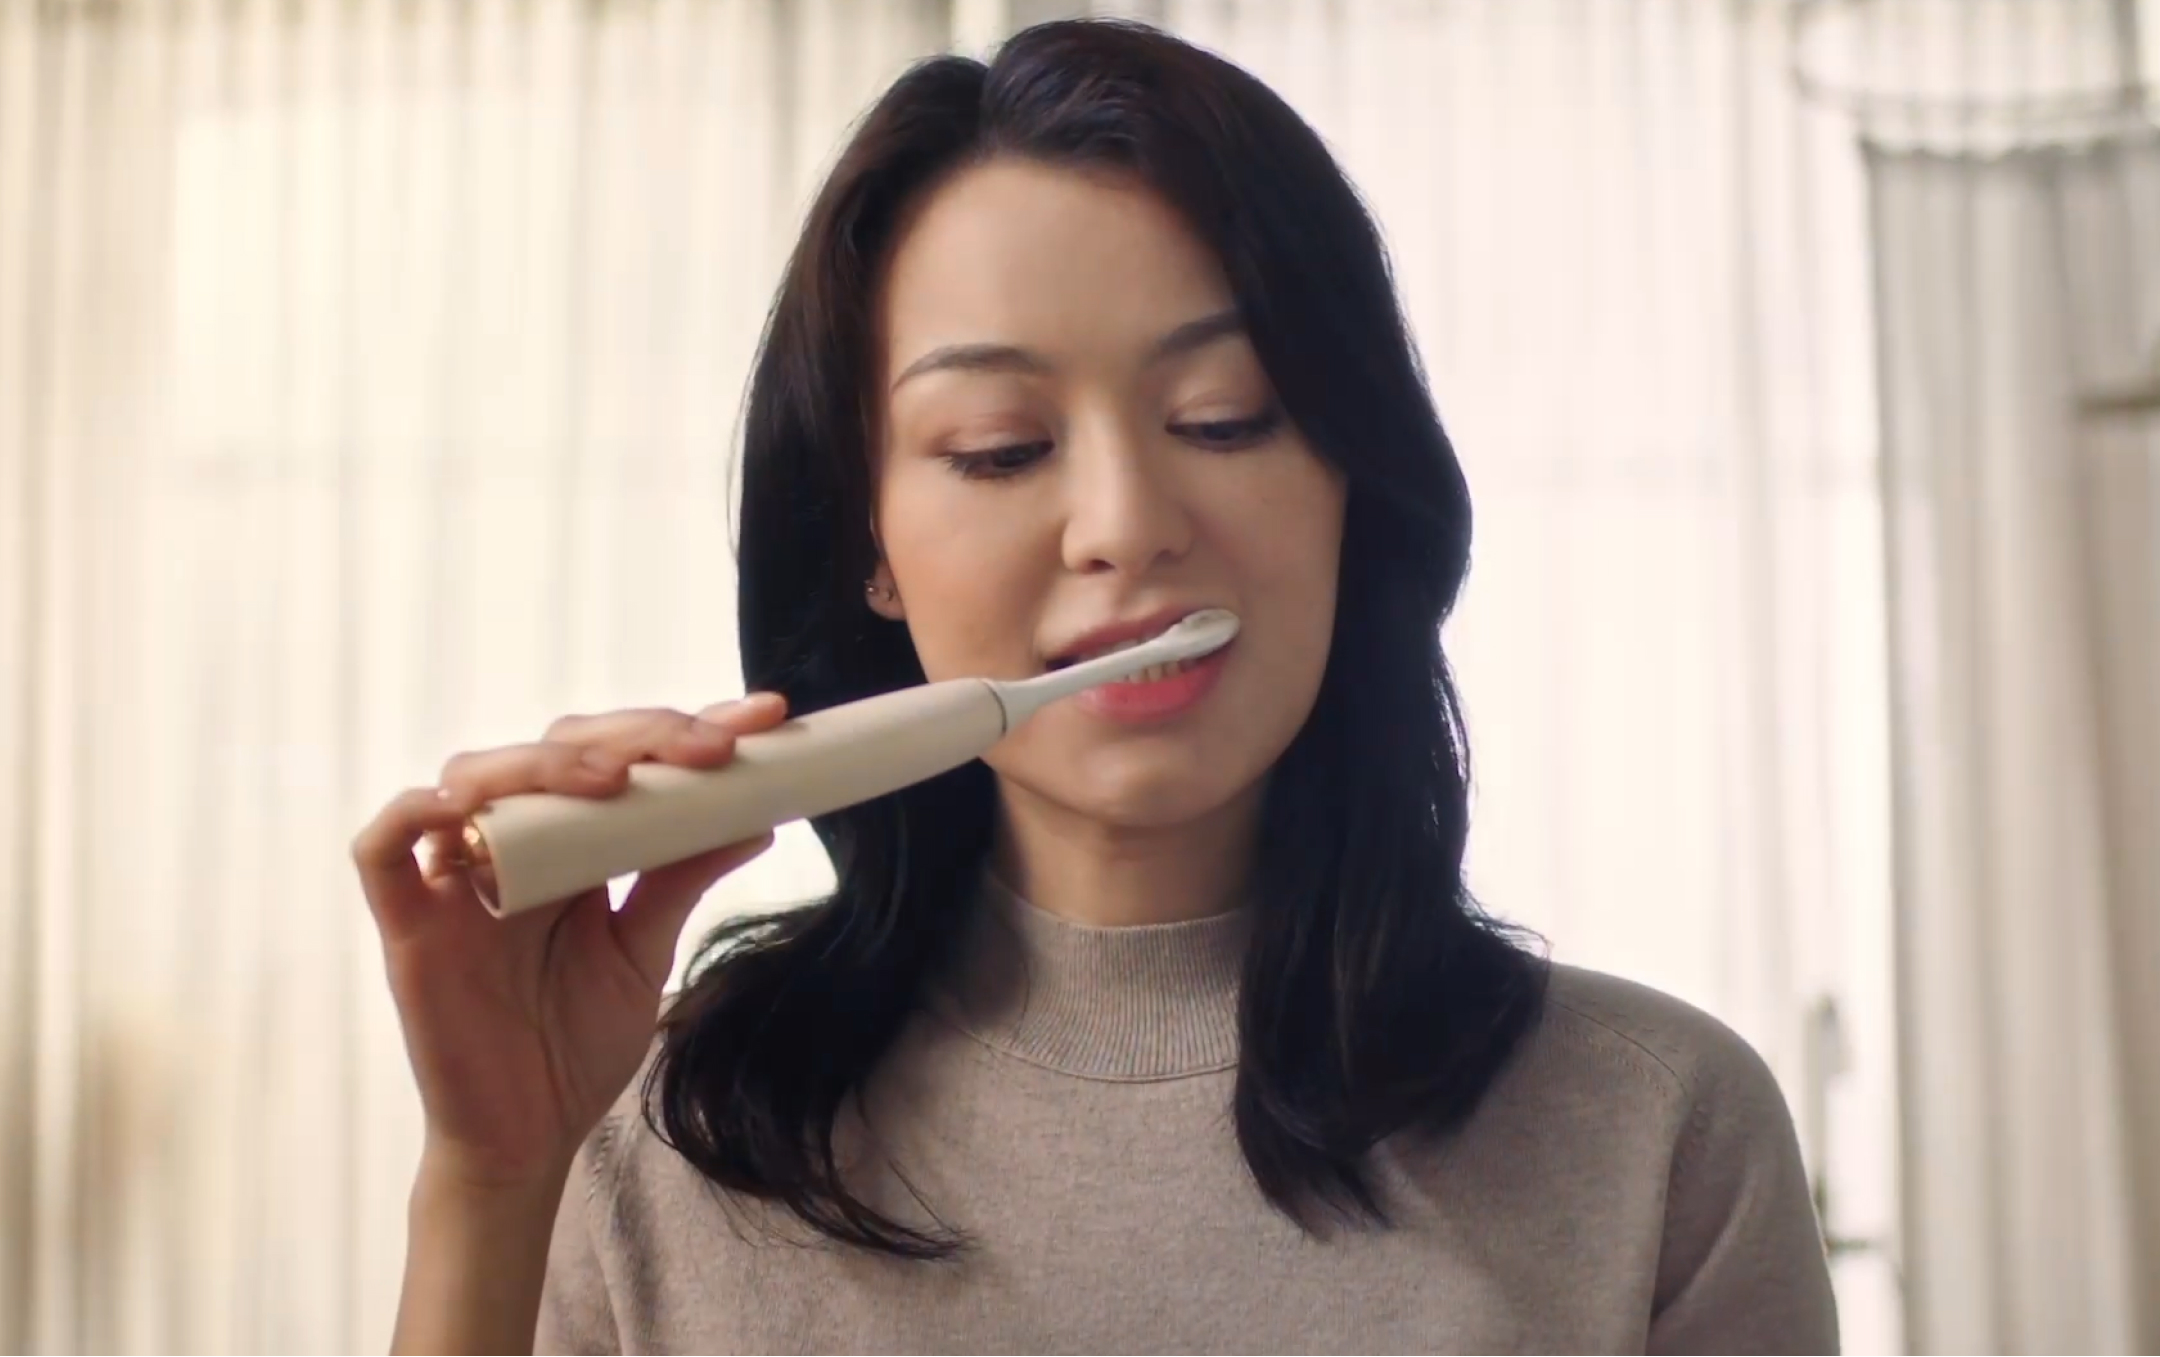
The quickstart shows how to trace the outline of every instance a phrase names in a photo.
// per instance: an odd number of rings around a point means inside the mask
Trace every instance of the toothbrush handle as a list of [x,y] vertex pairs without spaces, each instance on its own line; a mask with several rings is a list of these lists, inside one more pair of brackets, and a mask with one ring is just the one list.
[[476,892],[492,913],[505,916],[576,895],[614,879],[758,836],[774,826],[852,805],[935,776],[982,754],[1005,732],[1005,712],[989,683],[973,678],[912,687],[811,714],[738,739],[729,764],[703,771],[650,763],[632,766],[627,790],[603,800],[536,792],[495,800],[472,817],[465,829],[465,865]]

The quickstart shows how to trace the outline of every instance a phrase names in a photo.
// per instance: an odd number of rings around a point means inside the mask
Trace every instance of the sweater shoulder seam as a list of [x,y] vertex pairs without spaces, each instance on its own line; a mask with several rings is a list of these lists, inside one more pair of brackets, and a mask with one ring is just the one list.
[[1580,1024],[1571,1034],[1575,1040],[1663,1088],[1659,1090],[1678,1101],[1677,1118],[1671,1152],[1670,1173],[1675,1184],[1687,1179],[1696,1161],[1708,1150],[1712,1133],[1710,1105],[1704,1099],[1699,1069],[1693,1078],[1659,1050],[1625,1028],[1579,1004],[1557,997],[1550,999],[1551,1008],[1578,1020]]
[[621,1111],[613,1108],[600,1122],[593,1135],[589,1169],[585,1176],[585,1199],[588,1206],[601,1201],[606,1194],[606,1185],[612,1174],[616,1152],[616,1137]]
[[[1613,1022],[1563,998],[1552,997],[1548,999],[1552,1010],[1566,1014],[1594,1032],[1584,1032],[1579,1026],[1569,1034],[1583,1045],[1616,1058],[1622,1064],[1654,1083],[1665,1085],[1663,1091],[1691,1100],[1695,1085],[1671,1061],[1639,1037]],[[1612,1051],[1609,1043],[1597,1039],[1600,1034],[1618,1043],[1621,1049]]]

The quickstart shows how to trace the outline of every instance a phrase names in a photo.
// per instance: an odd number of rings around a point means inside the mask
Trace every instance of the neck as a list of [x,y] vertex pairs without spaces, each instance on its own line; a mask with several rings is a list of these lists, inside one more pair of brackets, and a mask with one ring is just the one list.
[[1234,801],[1192,821],[1170,826],[1137,829],[1107,824],[1050,803],[1001,779],[997,834],[990,861],[994,873],[1010,889],[1039,909],[1074,923],[1102,927],[1175,923],[1228,912],[1243,900],[1257,836],[1262,789],[1256,786]]

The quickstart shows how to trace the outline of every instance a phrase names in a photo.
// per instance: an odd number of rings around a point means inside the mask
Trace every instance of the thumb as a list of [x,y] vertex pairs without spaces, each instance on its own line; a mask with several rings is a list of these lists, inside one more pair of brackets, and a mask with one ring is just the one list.
[[610,918],[618,943],[640,972],[658,987],[664,985],[672,967],[678,939],[687,918],[704,894],[719,880],[764,852],[775,840],[770,830],[761,836],[645,872],[638,877],[619,911]]

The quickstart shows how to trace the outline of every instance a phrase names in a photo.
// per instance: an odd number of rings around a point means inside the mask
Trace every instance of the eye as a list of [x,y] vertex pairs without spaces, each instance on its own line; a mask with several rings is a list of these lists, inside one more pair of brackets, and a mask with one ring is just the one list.
[[961,476],[968,479],[999,479],[1013,477],[1048,455],[1053,445],[1045,440],[980,450],[954,451],[943,454],[945,461]]
[[1272,409],[1248,418],[1185,422],[1169,425],[1172,434],[1204,447],[1220,450],[1233,450],[1253,446],[1265,441],[1277,431],[1283,421],[1280,412]]

